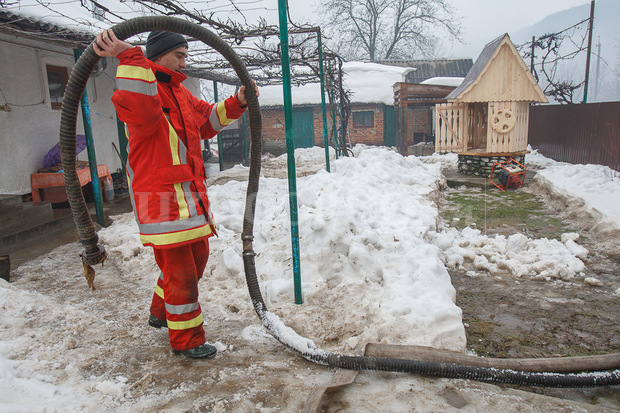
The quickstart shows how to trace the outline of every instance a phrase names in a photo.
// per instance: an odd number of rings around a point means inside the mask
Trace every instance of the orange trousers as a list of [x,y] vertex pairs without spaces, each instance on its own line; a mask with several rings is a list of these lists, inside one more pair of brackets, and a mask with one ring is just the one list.
[[187,350],[205,343],[205,335],[203,327],[203,318],[198,298],[198,282],[202,276],[208,260],[209,252],[208,238],[184,246],[168,249],[154,248],[155,259],[161,271],[152,300],[150,311],[153,316],[161,320],[167,320],[170,343],[173,350]]

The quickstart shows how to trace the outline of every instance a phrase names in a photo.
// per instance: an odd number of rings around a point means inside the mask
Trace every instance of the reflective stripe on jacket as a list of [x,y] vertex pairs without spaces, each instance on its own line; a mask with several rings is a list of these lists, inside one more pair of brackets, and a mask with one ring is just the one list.
[[175,247],[202,238],[212,236],[214,228],[211,218],[207,193],[206,174],[202,157],[201,139],[210,139],[244,113],[244,109],[235,96],[212,105],[195,97],[180,83],[187,78],[184,74],[170,70],[147,60],[139,47],[135,47],[118,54],[119,64],[116,77],[117,89],[112,97],[119,119],[124,122],[128,141],[128,152],[127,167],[130,195],[143,244],[161,248]]

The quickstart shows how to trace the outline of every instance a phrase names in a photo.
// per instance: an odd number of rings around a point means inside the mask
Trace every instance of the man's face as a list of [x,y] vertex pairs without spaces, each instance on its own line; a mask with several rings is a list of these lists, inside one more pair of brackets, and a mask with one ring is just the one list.
[[179,72],[187,66],[185,60],[188,55],[188,47],[182,46],[174,50],[155,60],[154,62],[169,69],[173,71]]

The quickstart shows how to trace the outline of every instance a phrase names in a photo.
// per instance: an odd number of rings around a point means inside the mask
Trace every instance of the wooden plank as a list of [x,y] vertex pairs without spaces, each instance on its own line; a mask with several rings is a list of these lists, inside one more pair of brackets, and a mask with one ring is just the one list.
[[475,356],[429,347],[405,345],[396,345],[369,343],[366,350],[366,355],[376,357],[383,357],[410,360],[415,360],[445,363],[453,363],[458,365],[488,368],[508,369],[521,371],[536,372],[575,373],[588,370],[620,368],[620,353],[613,353],[604,355],[590,356],[561,357],[521,359],[489,358]]
[[441,147],[440,143],[441,139],[440,122],[439,121],[440,117],[437,115],[441,104],[436,104],[435,107],[435,152],[440,153],[440,149]]
[[518,138],[519,130],[518,118],[518,114],[515,102],[506,102],[510,110],[515,121],[515,124],[512,130],[508,133],[506,137],[508,141],[506,143],[508,148],[508,152],[513,152],[515,149],[515,143]]
[[520,150],[524,150],[526,149],[528,144],[529,144],[529,128],[530,108],[530,104],[526,103],[524,124],[525,132],[524,134],[525,138],[521,148],[518,149]]
[[330,384],[317,387],[309,395],[302,411],[304,413],[315,413],[320,411],[324,396],[327,394],[332,393],[340,389],[353,383],[359,372],[354,370],[338,370],[335,374]]
[[495,146],[493,140],[493,128],[491,127],[492,123],[492,117],[495,111],[494,104],[495,103],[490,103],[488,112],[487,117],[487,151],[494,152],[495,152]]
[[[445,110],[440,110],[438,113],[444,123],[444,129],[441,134],[445,136],[445,142],[443,147],[446,149],[451,148],[458,147],[459,139],[456,131],[452,128],[452,123],[454,119],[454,105],[450,105],[450,107],[446,104]],[[455,146],[454,141],[457,141]],[[451,115],[448,114],[450,111]]]
[[459,104],[458,107],[459,134],[461,146],[459,152],[463,152],[467,150],[468,144],[468,136],[466,132],[467,116],[466,108],[466,104]]

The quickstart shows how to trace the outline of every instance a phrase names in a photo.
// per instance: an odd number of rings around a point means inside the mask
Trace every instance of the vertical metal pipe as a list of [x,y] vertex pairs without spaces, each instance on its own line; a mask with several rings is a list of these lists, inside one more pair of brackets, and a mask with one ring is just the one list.
[[293,261],[295,304],[303,304],[301,286],[300,256],[299,247],[298,220],[298,210],[296,192],[296,178],[294,153],[295,147],[292,119],[292,105],[291,82],[288,43],[287,10],[287,5],[286,0],[278,0],[279,12],[280,38],[282,58],[283,95],[284,101],[286,138],[287,146],[288,177],[289,187],[289,199],[291,226],[292,255]]
[[587,57],[586,60],[586,68],[584,86],[584,94],[583,103],[587,103],[587,99],[589,82],[589,76],[590,62],[592,41],[593,23],[594,18],[595,0],[591,1],[590,17],[588,35]]
[[[217,135],[218,147],[218,159],[220,172],[224,170],[223,163],[223,146],[221,136]],[[218,100],[218,92],[217,81],[213,80],[214,98],[214,103],[217,104]]]
[[324,142],[326,161],[326,168],[327,172],[330,172],[329,145],[328,141],[327,120],[326,114],[325,91],[324,72],[323,61],[322,38],[320,28],[317,32],[318,44],[319,57],[320,79],[321,92],[322,112],[323,122]]
[[532,36],[531,48],[530,67],[530,71],[534,76],[534,68],[535,50],[535,36]]
[[[334,140],[334,144],[336,156],[336,159],[339,159],[338,148],[337,126],[336,113],[334,106],[336,103],[333,89],[334,85],[332,84],[330,88],[328,88],[328,92],[330,97],[330,101],[331,103],[330,107],[332,118],[332,124]],[[331,74],[331,64],[328,59],[328,69]]]
[[[97,221],[102,227],[106,227],[105,223],[103,211],[102,194],[97,165],[96,155],[94,145],[91,120],[87,92],[85,87],[80,100],[81,103],[82,116],[84,127],[89,165],[94,198]],[[80,49],[74,49],[74,56],[76,63],[83,51]]]

